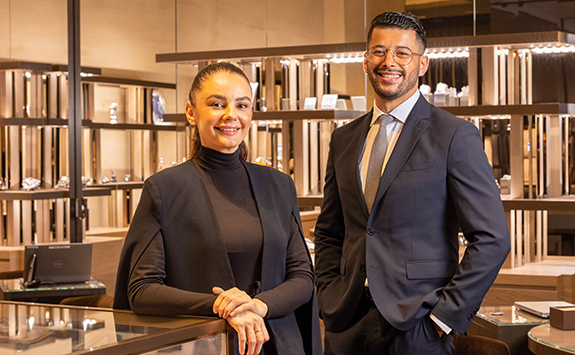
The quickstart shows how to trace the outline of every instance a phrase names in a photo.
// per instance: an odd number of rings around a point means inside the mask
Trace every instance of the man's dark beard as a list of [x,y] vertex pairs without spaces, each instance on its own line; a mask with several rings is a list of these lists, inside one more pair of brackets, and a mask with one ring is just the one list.
[[[377,83],[377,79],[378,75],[375,67],[371,73],[368,77],[375,92],[380,98],[391,101],[396,99],[408,92],[413,87],[408,79],[412,79],[406,76],[406,72],[401,69],[396,72],[404,76],[407,80],[399,87],[397,91],[391,93],[382,91]],[[416,77],[415,85],[417,85],[418,77]],[[407,88],[407,90],[404,89]]]

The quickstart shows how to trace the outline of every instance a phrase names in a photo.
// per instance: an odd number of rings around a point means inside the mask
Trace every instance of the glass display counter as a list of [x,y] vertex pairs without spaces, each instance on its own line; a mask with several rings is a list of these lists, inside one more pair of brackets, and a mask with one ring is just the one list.
[[24,303],[0,301],[0,354],[48,354],[52,355],[69,354],[104,354],[108,355],[141,354],[153,355],[170,353],[170,355],[189,354],[212,355],[226,355],[234,353],[228,348],[229,341],[233,341],[233,333],[225,320],[205,317],[166,317],[137,315],[129,311],[94,308]]
[[473,335],[478,335],[500,340],[506,343],[509,347],[511,355],[518,355],[529,354],[527,339],[527,334],[530,329],[536,326],[543,324],[548,323],[548,319],[541,318],[518,309],[514,306],[490,306],[488,307],[481,307],[479,311],[468,329],[468,334]]

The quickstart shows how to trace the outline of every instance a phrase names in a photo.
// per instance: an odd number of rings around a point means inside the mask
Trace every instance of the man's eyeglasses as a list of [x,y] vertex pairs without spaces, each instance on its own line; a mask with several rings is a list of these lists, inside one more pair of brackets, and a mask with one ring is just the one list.
[[402,66],[410,64],[413,59],[413,55],[417,55],[421,56],[423,54],[413,53],[410,48],[404,47],[399,47],[394,50],[390,48],[385,48],[381,46],[376,46],[369,48],[367,52],[365,53],[368,61],[375,65],[379,65],[384,61],[387,54],[387,51],[391,51],[394,59],[397,64]]

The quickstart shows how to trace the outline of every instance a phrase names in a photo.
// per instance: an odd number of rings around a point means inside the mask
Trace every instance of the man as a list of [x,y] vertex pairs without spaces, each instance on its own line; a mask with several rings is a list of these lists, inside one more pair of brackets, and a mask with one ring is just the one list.
[[[464,333],[478,310],[484,296],[494,280],[510,249],[508,227],[491,168],[484,153],[479,132],[474,125],[429,104],[418,91],[418,77],[424,75],[428,67],[425,31],[416,17],[410,14],[388,12],[379,15],[373,20],[368,34],[364,68],[376,93],[373,111],[332,132],[322,209],[315,228],[315,256],[319,307],[325,326],[325,354],[452,354],[454,333]],[[458,233],[460,227],[469,243],[463,259],[458,264]]]

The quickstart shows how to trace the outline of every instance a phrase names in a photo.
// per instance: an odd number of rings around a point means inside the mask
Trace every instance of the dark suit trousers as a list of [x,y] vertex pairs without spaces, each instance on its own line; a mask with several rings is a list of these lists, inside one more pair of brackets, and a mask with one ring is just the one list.
[[440,337],[432,320],[428,317],[423,318],[415,327],[406,331],[402,331],[391,326],[380,313],[370,297],[369,292],[365,292],[361,299],[359,306],[349,325],[342,332],[335,332],[325,331],[324,355],[428,355],[451,355],[454,349],[453,342],[453,335],[444,334]]

